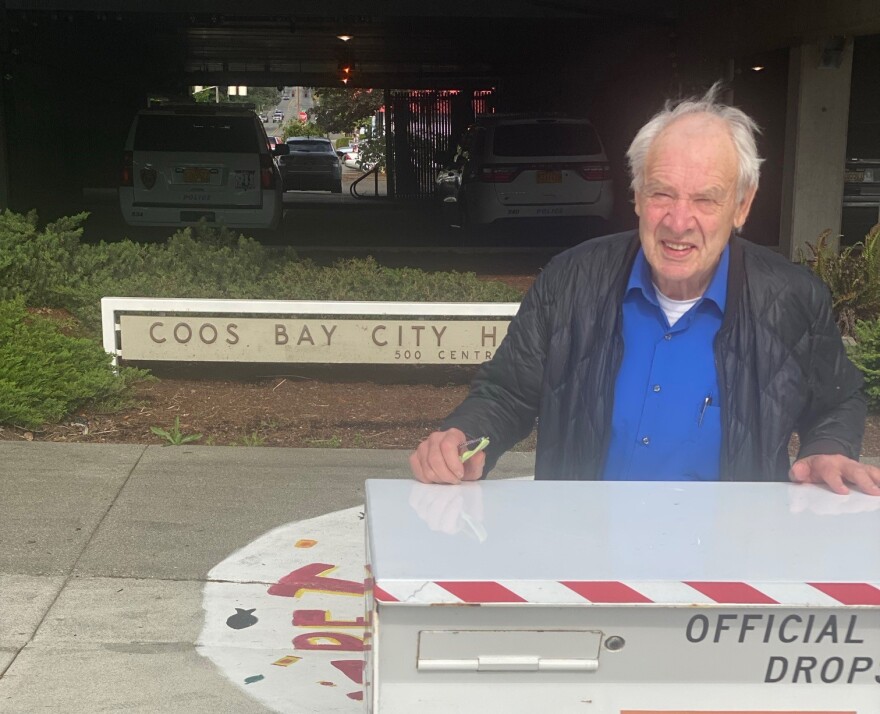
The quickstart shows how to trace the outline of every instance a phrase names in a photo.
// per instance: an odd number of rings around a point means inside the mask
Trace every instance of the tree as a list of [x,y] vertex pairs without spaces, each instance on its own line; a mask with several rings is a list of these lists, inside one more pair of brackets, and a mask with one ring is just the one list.
[[327,133],[350,133],[359,127],[368,125],[370,119],[383,104],[383,91],[376,89],[350,88],[319,88],[314,91],[315,105],[311,112],[314,123]]
[[378,166],[380,172],[384,172],[387,168],[386,159],[385,142],[381,140],[376,141],[369,141],[365,142],[360,145],[360,164],[362,169],[366,170]]
[[285,140],[291,137],[297,137],[324,136],[324,134],[317,125],[311,122],[304,123],[296,119],[286,122],[283,126],[283,137]]
[[248,95],[243,97],[232,97],[227,101],[234,101],[249,102],[254,104],[258,112],[277,106],[281,99],[281,92],[274,87],[248,87]]

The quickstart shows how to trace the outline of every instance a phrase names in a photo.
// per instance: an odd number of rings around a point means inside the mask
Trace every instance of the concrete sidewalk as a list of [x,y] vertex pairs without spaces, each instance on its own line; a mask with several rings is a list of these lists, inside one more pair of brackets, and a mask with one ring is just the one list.
[[[362,505],[365,478],[410,478],[405,451],[182,446],[178,447],[0,442],[0,713],[175,712],[217,714],[221,712],[314,711],[301,696],[290,709],[266,705],[224,674],[195,647],[204,623],[204,593],[211,569],[274,528]],[[505,454],[494,474],[505,477],[531,476],[534,466],[533,453]],[[230,587],[254,587],[255,583],[232,583]]]

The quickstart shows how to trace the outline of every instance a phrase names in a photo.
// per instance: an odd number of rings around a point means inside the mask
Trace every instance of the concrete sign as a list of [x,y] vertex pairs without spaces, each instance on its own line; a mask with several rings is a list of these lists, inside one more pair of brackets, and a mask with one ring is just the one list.
[[129,298],[104,298],[101,305],[105,349],[117,359],[132,361],[238,362],[352,364],[404,364],[461,365],[478,364],[490,360],[506,335],[510,321],[519,307],[519,303],[439,303],[252,301]]
[[399,363],[422,364],[475,364],[490,360],[507,331],[508,321],[367,320],[331,318],[292,319],[268,318],[121,315],[120,320],[123,360],[156,360],[234,362],[357,363],[388,364]]

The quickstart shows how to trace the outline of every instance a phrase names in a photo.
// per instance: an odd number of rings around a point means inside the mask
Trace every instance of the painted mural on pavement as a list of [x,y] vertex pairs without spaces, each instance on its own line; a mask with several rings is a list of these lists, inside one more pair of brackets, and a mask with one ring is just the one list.
[[363,711],[362,692],[364,633],[364,553],[363,510],[362,506],[275,528],[225,559],[210,571],[203,593],[204,626],[196,644],[197,650],[216,665],[220,671],[247,694],[270,709],[283,714],[339,714]]

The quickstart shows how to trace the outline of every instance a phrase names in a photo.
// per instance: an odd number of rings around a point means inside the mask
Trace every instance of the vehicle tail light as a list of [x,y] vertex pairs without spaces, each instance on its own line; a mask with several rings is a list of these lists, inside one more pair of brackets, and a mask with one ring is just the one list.
[[125,151],[123,158],[123,162],[120,180],[120,185],[124,187],[133,187],[133,153],[130,151]]
[[605,181],[611,179],[609,164],[602,162],[591,162],[579,165],[577,169],[578,174],[584,179],[588,181]]
[[514,166],[483,166],[478,175],[479,181],[490,183],[508,183],[514,180],[520,172],[520,167]]
[[263,189],[273,189],[275,186],[275,177],[272,157],[267,154],[260,154],[260,165],[261,187]]

